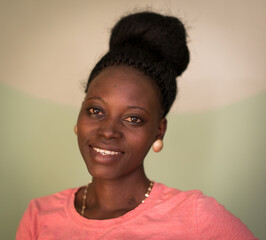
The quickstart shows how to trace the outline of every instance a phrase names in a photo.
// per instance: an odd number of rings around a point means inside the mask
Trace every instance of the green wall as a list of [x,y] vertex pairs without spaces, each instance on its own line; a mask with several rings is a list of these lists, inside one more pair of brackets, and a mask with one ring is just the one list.
[[[241,218],[258,238],[266,240],[266,193],[265,186],[266,132],[265,128],[266,118],[266,92],[232,105],[211,111],[189,114],[170,114],[168,121],[168,131],[165,138],[165,148],[160,154],[150,153],[146,161],[146,170],[149,177],[155,180],[183,190],[200,189],[207,195],[213,196],[237,216]],[[35,98],[15,90],[0,83],[1,124],[0,165],[1,202],[0,239],[14,239],[17,226],[22,215],[30,199],[87,183],[90,179],[78,149],[73,129],[79,109],[59,105]]]

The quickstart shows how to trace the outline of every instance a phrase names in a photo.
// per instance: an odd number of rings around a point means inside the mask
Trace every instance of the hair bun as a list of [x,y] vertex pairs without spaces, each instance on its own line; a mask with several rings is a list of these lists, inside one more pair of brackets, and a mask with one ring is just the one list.
[[110,50],[111,51],[115,49],[131,45],[132,46],[136,46],[143,48],[158,56],[160,60],[166,61],[168,66],[174,72],[176,77],[181,75],[186,68],[189,62],[189,52],[186,39],[187,37],[186,31],[181,21],[174,17],[166,16],[151,12],[141,12],[124,17],[116,24],[112,30],[109,46]]

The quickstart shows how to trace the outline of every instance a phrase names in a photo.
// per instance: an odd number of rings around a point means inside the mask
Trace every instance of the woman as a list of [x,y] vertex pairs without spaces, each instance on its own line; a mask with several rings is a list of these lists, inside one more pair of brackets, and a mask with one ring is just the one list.
[[76,129],[80,151],[88,169],[93,178],[91,183],[80,188],[66,190],[49,196],[33,200],[30,204],[21,221],[17,234],[17,239],[181,239],[255,239],[242,222],[227,211],[212,198],[204,196],[200,191],[193,191],[183,192],[149,180],[145,174],[143,163],[145,157],[151,147],[157,153],[163,148],[163,139],[167,125],[166,116],[175,99],[177,90],[176,77],[180,76],[187,66],[189,61],[189,53],[186,42],[186,32],[184,26],[178,19],[149,12],[141,12],[122,18],[114,27],[111,34],[109,51],[96,65],[89,78],[86,89],[86,95],[79,114]]

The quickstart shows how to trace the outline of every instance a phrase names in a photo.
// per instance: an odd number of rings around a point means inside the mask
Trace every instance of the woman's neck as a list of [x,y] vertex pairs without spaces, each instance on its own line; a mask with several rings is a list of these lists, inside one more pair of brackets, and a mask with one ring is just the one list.
[[89,186],[88,191],[88,202],[87,200],[88,205],[93,205],[105,209],[118,209],[122,207],[130,207],[133,203],[133,205],[140,204],[143,199],[145,198],[145,194],[151,182],[145,177],[141,179],[122,179],[111,181],[105,181],[94,179]]
[[[91,219],[104,219],[115,218],[123,215],[138,206],[144,199],[150,185],[150,181],[144,174],[128,176],[113,180],[110,180],[93,178],[92,183],[89,184],[88,189],[86,196],[84,216]],[[80,195],[84,194],[84,189]]]

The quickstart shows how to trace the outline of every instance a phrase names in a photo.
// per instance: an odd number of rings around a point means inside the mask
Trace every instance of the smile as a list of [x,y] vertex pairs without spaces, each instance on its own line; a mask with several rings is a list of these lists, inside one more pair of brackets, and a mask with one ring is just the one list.
[[122,153],[120,152],[118,152],[107,150],[94,147],[93,148],[96,152],[101,154],[102,155],[117,155]]

